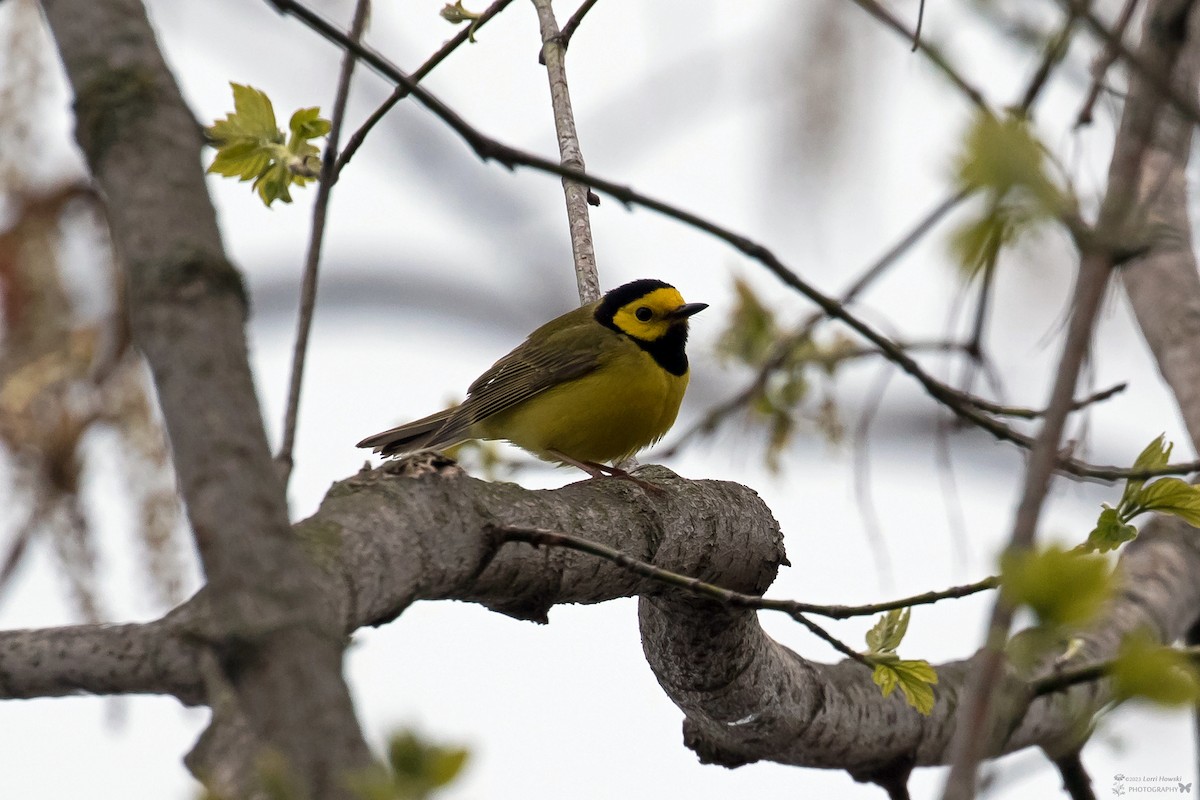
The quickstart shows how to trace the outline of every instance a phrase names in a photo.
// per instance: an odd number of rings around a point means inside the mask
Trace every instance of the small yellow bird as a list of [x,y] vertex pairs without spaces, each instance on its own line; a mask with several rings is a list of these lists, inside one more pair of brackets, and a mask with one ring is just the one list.
[[447,448],[470,439],[505,439],[544,459],[578,467],[595,477],[605,474],[627,477],[624,471],[599,462],[616,462],[659,440],[673,426],[690,376],[685,349],[689,318],[708,306],[702,303],[685,303],[677,289],[659,280],[643,279],[616,288],[595,302],[569,312],[541,326],[513,351],[499,360],[469,387],[467,399],[461,405],[365,438],[356,446],[373,449],[385,456],[401,456],[425,450]]

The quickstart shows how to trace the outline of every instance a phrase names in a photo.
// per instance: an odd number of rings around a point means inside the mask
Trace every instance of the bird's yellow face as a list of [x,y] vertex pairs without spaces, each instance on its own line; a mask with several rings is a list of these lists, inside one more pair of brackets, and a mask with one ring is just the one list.
[[680,293],[674,287],[663,287],[654,289],[632,301],[626,303],[617,309],[612,318],[613,325],[628,335],[643,341],[652,342],[660,339],[668,333],[673,326],[685,320],[687,316],[681,316],[675,313],[686,305]]

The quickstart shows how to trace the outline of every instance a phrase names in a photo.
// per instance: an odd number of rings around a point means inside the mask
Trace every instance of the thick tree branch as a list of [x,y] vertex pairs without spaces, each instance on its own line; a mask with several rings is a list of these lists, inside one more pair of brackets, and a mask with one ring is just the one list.
[[126,274],[133,339],[150,364],[181,487],[216,613],[192,633],[214,644],[254,733],[286,757],[300,786],[312,797],[349,797],[341,775],[372,763],[341,675],[342,645],[336,619],[327,612],[325,584],[292,536],[283,493],[269,451],[249,367],[243,328],[247,308],[240,275],[224,254],[199,161],[201,137],[156,44],[141,4],[135,0],[96,0],[86,3],[48,0],[42,4],[75,94],[76,137],[106,198],[112,238]]
[[[1196,452],[1200,454],[1200,285],[1189,220],[1186,170],[1194,125],[1174,114],[1164,118],[1156,130],[1153,146],[1147,157],[1144,177],[1134,189],[1139,210],[1140,232],[1151,243],[1147,252],[1121,269],[1121,281],[1143,335],[1166,382],[1171,389]],[[1194,76],[1200,68],[1200,48],[1189,48],[1180,71]]]
[[[547,493],[460,477],[398,478],[378,468],[334,485],[315,515],[294,528],[326,575],[326,599],[345,632],[390,621],[416,600],[456,599],[476,602],[515,617],[544,621],[553,604],[600,602],[640,594],[644,649],[661,684],[686,714],[685,739],[704,760],[731,765],[759,760],[848,770],[869,777],[888,764],[946,764],[969,662],[940,664],[934,712],[924,718],[897,697],[882,699],[868,668],[851,661],[825,665],[803,659],[762,632],[755,611],[699,598],[585,553],[501,545],[489,528],[566,529],[645,562],[743,593],[762,593],[784,558],[780,533],[768,510],[751,490],[733,483],[683,480],[658,466],[637,473],[667,490],[654,496],[620,480],[588,480]],[[74,692],[167,692],[190,702],[203,693],[207,703],[220,702],[208,686],[193,629],[208,613],[203,593],[160,622],[116,629],[99,626],[48,631],[0,633],[0,697],[68,694]],[[1184,523],[1161,519],[1148,524],[1120,558],[1124,589],[1101,620],[1083,634],[1078,664],[1111,658],[1125,633],[1145,626],[1167,642],[1195,623],[1200,603],[1200,537]],[[1012,736],[996,736],[994,753],[1036,745],[1055,753],[1065,752],[1085,721],[1109,699],[1104,681],[1082,685],[1033,701],[1024,677],[1008,674],[1003,680],[1030,704]],[[201,744],[201,751],[238,752],[235,724],[232,745],[212,731]]]

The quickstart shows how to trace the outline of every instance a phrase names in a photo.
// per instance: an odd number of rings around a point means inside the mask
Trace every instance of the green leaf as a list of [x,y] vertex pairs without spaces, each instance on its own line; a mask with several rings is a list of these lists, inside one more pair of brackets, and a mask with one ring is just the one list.
[[885,657],[881,659],[872,659],[875,663],[872,679],[879,686],[884,697],[888,697],[899,686],[909,705],[923,715],[931,714],[935,699],[932,686],[938,682],[938,676],[932,666],[925,660],[904,660]]
[[994,262],[1002,249],[1042,223],[1056,218],[1073,203],[1068,193],[1055,184],[1046,171],[1047,150],[1035,136],[1027,118],[1016,115],[997,117],[989,112],[980,112],[966,135],[956,165],[956,179],[961,188],[984,195],[984,209],[956,229],[951,238],[951,251],[969,275]]
[[757,296],[745,280],[738,278],[733,283],[738,300],[729,319],[729,324],[719,338],[716,347],[719,356],[726,360],[732,360],[752,366],[761,366],[770,355],[776,342],[780,337],[780,332],[773,313]]
[[1200,526],[1200,489],[1179,478],[1170,477],[1159,479],[1143,487],[1132,499],[1131,504],[1144,512],[1153,511],[1175,515],[1194,526]]
[[1103,553],[1114,550],[1124,543],[1133,540],[1138,534],[1138,530],[1135,526],[1122,522],[1118,510],[1104,504],[1095,528],[1090,532],[1086,541],[1080,548],[1085,552],[1098,552]]
[[1042,623],[1049,625],[1079,625],[1091,619],[1113,591],[1113,580],[1104,557],[1073,550],[1067,551],[1055,544],[1038,551],[1010,551],[1001,558],[1001,590],[1011,603],[1027,605],[1035,612]]
[[392,770],[392,795],[396,798],[425,798],[435,790],[444,787],[458,776],[467,760],[468,752],[461,747],[447,747],[426,741],[411,730],[402,730],[392,736],[388,743],[388,761]]
[[[1164,468],[1169,462],[1170,455],[1174,444],[1165,442],[1165,433],[1160,435],[1148,445],[1139,455],[1130,470],[1137,472],[1154,470]],[[1126,484],[1118,509],[1124,512],[1145,484],[1146,479],[1129,479]]]
[[319,149],[309,141],[327,135],[330,125],[329,121],[321,118],[317,108],[300,109],[292,115],[289,123],[290,137],[286,137],[278,128],[271,102],[266,94],[255,88],[233,83],[233,90],[235,111],[206,129],[209,139],[217,153],[207,171],[243,181],[253,181],[253,188],[268,207],[276,200],[291,202],[290,185],[302,186],[320,173]]
[[437,788],[447,785],[457,777],[465,764],[469,754],[468,750],[461,748],[440,748],[431,756],[427,769],[427,776],[431,786]]
[[305,141],[327,135],[331,128],[331,121],[320,117],[320,111],[318,107],[297,110],[291,117],[289,123],[289,129],[293,138],[297,140]]
[[997,197],[1006,195],[1017,190],[1028,192],[1045,215],[1053,213],[1061,205],[1061,193],[1045,173],[1046,149],[1034,135],[1027,118],[1015,115],[999,118],[988,112],[981,112],[976,117],[973,125],[965,137],[964,148],[959,157],[957,167],[958,179],[963,188],[988,190]]
[[904,608],[890,611],[885,613],[866,635],[866,640],[869,650],[869,654],[887,654],[895,652],[906,634],[912,609]]
[[471,12],[463,7],[462,0],[458,0],[453,4],[447,3],[439,12],[440,16],[452,23],[457,24],[466,21],[473,21],[478,19],[481,15],[475,12]]
[[1114,693],[1121,698],[1141,697],[1163,705],[1175,706],[1196,703],[1200,698],[1200,673],[1187,655],[1173,648],[1160,645],[1143,630],[1130,635],[1123,641],[1111,670]]
[[1005,246],[1012,244],[1042,221],[1043,215],[1019,203],[997,200],[992,200],[978,217],[968,219],[952,233],[950,241],[951,252],[967,274],[972,275],[995,262],[1000,252]]
[[283,143],[283,137],[278,128],[271,102],[265,93],[255,88],[231,82],[235,111],[223,120],[218,120],[208,128],[209,137],[218,145],[242,141]]

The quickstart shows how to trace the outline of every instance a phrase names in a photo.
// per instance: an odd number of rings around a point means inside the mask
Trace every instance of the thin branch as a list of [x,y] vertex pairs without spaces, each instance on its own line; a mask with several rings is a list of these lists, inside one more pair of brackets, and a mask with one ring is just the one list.
[[[1105,46],[1093,65],[1092,72],[1093,78],[1088,95],[1077,116],[1075,124],[1076,128],[1092,123],[1094,107],[1104,86],[1104,79],[1118,55],[1110,40]],[[1138,4],[1139,0],[1126,0],[1112,31],[1113,40],[1122,41]]]
[[[496,0],[469,26],[461,31],[449,40],[420,66],[410,77],[413,83],[418,83],[454,51],[471,37],[501,11],[510,4],[513,0]],[[408,87],[401,84],[396,86],[390,97],[380,105],[347,140],[345,148],[338,154],[334,172],[334,182],[339,178],[342,170],[350,161],[364,142],[367,135],[380,120],[401,100],[410,94]]]
[[[586,171],[573,114],[564,61],[565,51],[550,0],[532,0],[537,12],[542,40],[542,61],[546,66],[562,167],[581,172]],[[586,304],[599,300],[601,295],[588,208],[591,192],[586,184],[564,177],[562,182],[566,205],[578,291],[581,303]]]
[[921,37],[925,13],[925,0],[919,0],[918,13],[916,24],[913,34],[912,52],[916,52],[919,48],[921,41]]
[[[1038,697],[1065,690],[1077,685],[1103,679],[1110,675],[1117,659],[1108,659],[1101,661],[1093,662],[1070,668],[1059,669],[1047,675],[1030,681],[1029,686],[1032,696]],[[1185,647],[1175,648],[1177,652],[1187,657],[1194,663],[1200,663],[1200,646],[1189,645]]]
[[[329,132],[313,208],[313,218],[302,283],[296,336],[294,346],[281,446],[275,459],[285,490],[294,464],[293,455],[303,375],[316,300],[319,265],[330,196],[335,178],[335,156],[344,119],[350,84],[357,57],[353,51],[347,50],[344,54],[334,101]],[[350,39],[356,42],[360,40],[369,15],[370,0],[357,0],[351,26]]]
[[[734,396],[709,410],[702,419],[681,435],[665,455],[674,455],[692,438],[713,431],[726,416],[744,407],[760,394],[774,371],[781,368],[797,345],[810,337],[817,324],[827,318],[824,312],[815,312],[793,333],[775,345],[773,354],[764,362],[751,382]],[[946,198],[915,224],[911,230],[864,271],[861,275],[840,297],[838,302],[846,307],[879,278],[939,222],[971,194],[970,189],[961,189]]]
[[975,105],[981,110],[991,114],[991,109],[980,91],[970,84],[939,50],[921,39],[917,31],[911,31],[897,17],[875,0],[851,0],[859,7],[914,45],[957,88]]
[[1033,696],[1041,696],[1064,690],[1079,684],[1091,682],[1105,678],[1112,669],[1112,660],[1102,661],[1068,669],[1059,670],[1030,682],[1030,690]]
[[[1047,413],[1045,409],[1039,410],[995,404],[980,398],[973,398],[972,402],[982,410],[996,415],[1031,420],[1043,417]],[[1125,381],[1072,402],[1069,407],[1069,411],[1077,411],[1106,400],[1124,391],[1128,385]]]
[[1083,0],[1058,0],[1065,6],[1076,9],[1080,19],[1112,50],[1115,58],[1119,58],[1132,68],[1133,72],[1151,84],[1156,92],[1160,93],[1176,112],[1193,124],[1200,123],[1200,107],[1195,100],[1175,86],[1168,75],[1148,64],[1146,60],[1132,50],[1121,40],[1120,33],[1124,30],[1119,28],[1111,30],[1084,4]]
[[962,378],[959,385],[963,391],[970,391],[974,376],[984,362],[983,342],[994,283],[995,270],[998,253],[998,248],[992,254],[982,272],[980,289],[976,304],[971,336],[968,342],[968,354],[970,358],[966,363]]
[[[596,4],[599,0],[585,0],[562,28],[558,36],[558,41],[561,47],[564,52],[568,49],[571,39],[578,28],[584,17]],[[539,53],[539,64],[546,65],[544,53]]]
[[874,499],[870,472],[869,445],[869,432],[885,395],[887,387],[894,372],[884,367],[867,392],[867,399],[855,429],[853,450],[855,504],[858,510],[882,586],[889,590],[894,586],[894,572]]
[[1080,758],[1080,752],[1076,750],[1053,761],[1062,778],[1064,789],[1072,800],[1096,800],[1096,796],[1092,788],[1092,782]]
[[603,544],[585,538],[550,530],[515,526],[493,525],[487,531],[504,542],[524,542],[535,547],[559,547],[600,557],[637,575],[717,601],[725,605],[781,612],[788,615],[811,614],[837,620],[873,615],[919,605],[929,605],[947,599],[956,599],[999,588],[1000,576],[991,576],[975,582],[936,591],[930,591],[894,600],[864,605],[832,605],[814,604],[782,599],[773,599],[734,591],[685,575],[660,568]]
[[1019,109],[1025,115],[1030,110],[1046,84],[1054,67],[1061,63],[1067,52],[1078,16],[1076,9],[1073,5],[1068,9],[1066,18],[1060,30],[1048,43],[1041,62],[1023,96]]
[[805,610],[809,613],[823,616],[834,619],[844,619],[861,616],[869,616],[920,605],[929,605],[947,599],[957,599],[998,588],[1000,584],[1000,576],[991,576],[972,583],[952,587],[942,590],[930,591],[890,601],[855,606],[833,605],[818,606],[807,605]]
[[760,596],[728,590],[692,577],[662,569],[597,542],[550,530],[512,526],[490,525],[485,532],[503,542],[522,542],[535,546],[560,547],[598,556],[637,575],[714,600],[728,606],[783,611],[845,656],[872,668],[872,664],[862,655],[804,616],[805,612],[821,613],[822,607],[784,601],[769,600]]

